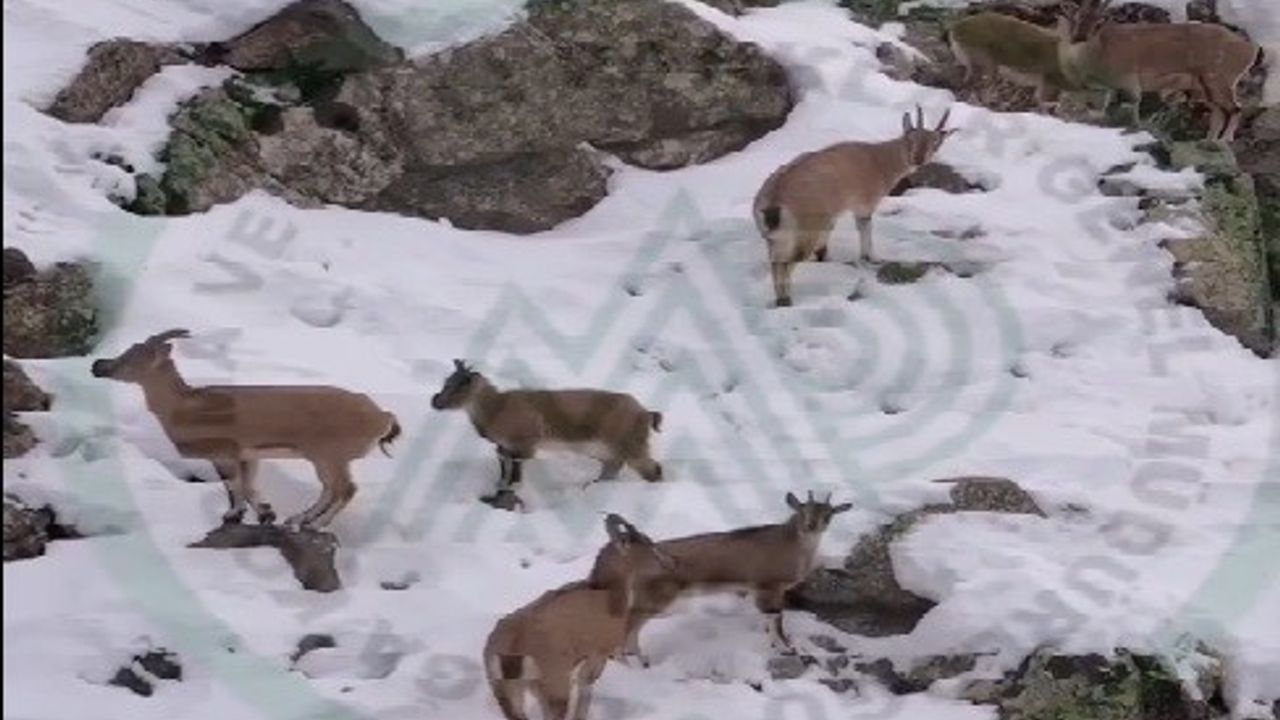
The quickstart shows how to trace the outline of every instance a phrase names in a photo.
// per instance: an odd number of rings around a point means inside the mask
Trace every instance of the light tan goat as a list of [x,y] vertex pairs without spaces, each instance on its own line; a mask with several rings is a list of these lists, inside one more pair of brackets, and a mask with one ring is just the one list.
[[971,83],[982,75],[994,72],[1011,82],[1035,88],[1037,102],[1043,111],[1058,100],[1060,91],[1075,88],[1060,70],[1058,52],[1058,35],[1051,29],[1000,13],[987,11],[959,18],[946,27],[945,38],[957,59],[965,69],[964,83]]
[[520,483],[522,463],[542,450],[568,450],[600,460],[603,464],[597,480],[615,479],[625,463],[648,481],[659,481],[663,475],[661,465],[650,457],[649,433],[660,429],[662,414],[648,410],[630,394],[588,389],[499,391],[481,374],[459,360],[454,360],[454,371],[430,401],[435,410],[464,409],[479,434],[496,445],[501,468],[500,493]]
[[1119,93],[1127,94],[1133,102],[1133,125],[1140,123],[1141,94],[1145,91],[1184,91],[1192,100],[1206,103],[1210,111],[1209,139],[1233,140],[1242,111],[1237,94],[1238,83],[1259,57],[1260,47],[1228,29],[1216,24],[1195,22],[1179,23],[1105,23],[1103,13],[1112,0],[1086,1],[1075,15],[1060,17],[1058,27],[1060,61],[1063,74],[1076,84],[1108,89],[1108,107]]
[[498,621],[488,637],[483,652],[484,669],[495,697],[506,720],[527,720],[525,701],[531,693],[541,706],[543,720],[585,719],[593,685],[602,673],[607,660],[621,652],[632,619],[630,614],[637,588],[667,575],[679,565],[659,550],[650,539],[618,515],[610,513],[605,520],[609,541],[596,557],[608,553],[611,560],[610,572],[589,580],[571,583],[548,592]]
[[[784,522],[663,540],[657,543],[657,548],[674,560],[675,569],[671,574],[639,579],[635,585],[635,600],[624,653],[648,664],[638,646],[638,634],[644,622],[664,613],[680,596],[707,592],[748,590],[754,592],[757,609],[769,616],[768,628],[775,643],[790,650],[791,644],[783,631],[782,614],[785,592],[805,580],[813,568],[818,546],[834,515],[850,510],[852,504],[830,505],[830,497],[816,501],[811,493],[803,503],[790,492],[784,498],[794,513]],[[589,579],[592,583],[603,583],[618,574],[625,561],[606,548],[599,554]]]
[[349,503],[356,491],[348,464],[368,454],[376,443],[382,450],[401,433],[396,418],[365,395],[327,386],[227,385],[192,387],[184,381],[171,358],[171,340],[190,336],[187,330],[176,329],[160,333],[130,347],[116,358],[95,360],[91,367],[92,376],[140,385],[148,407],[182,457],[212,460],[223,478],[231,504],[222,521],[242,522],[247,505],[252,505],[259,521],[267,525],[276,519],[270,504],[261,500],[253,483],[261,458],[301,458],[312,462],[323,488],[318,500],[304,511],[287,519],[286,524],[324,527]]
[[753,215],[758,229],[766,240],[777,306],[791,306],[791,276],[796,264],[811,257],[824,262],[831,231],[840,216],[851,211],[856,219],[862,260],[870,262],[872,253],[872,216],[879,204],[898,182],[929,161],[953,130],[944,129],[950,110],[946,112],[932,131],[924,126],[923,111],[917,105],[915,125],[907,112],[902,117],[903,134],[897,138],[881,142],[845,142],[802,154],[770,175],[757,193],[753,205]]

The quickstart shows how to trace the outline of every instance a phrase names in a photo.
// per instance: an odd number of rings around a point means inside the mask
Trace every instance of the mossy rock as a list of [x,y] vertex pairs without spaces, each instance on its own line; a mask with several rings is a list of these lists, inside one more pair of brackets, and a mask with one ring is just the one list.
[[1171,165],[1178,170],[1190,167],[1195,169],[1208,177],[1232,177],[1238,175],[1240,171],[1237,161],[1229,146],[1222,142],[1214,140],[1199,140],[1173,142],[1168,145]]
[[1259,356],[1268,357],[1274,346],[1272,300],[1275,295],[1271,287],[1267,253],[1262,230],[1262,218],[1252,178],[1239,170],[1234,156],[1225,144],[1214,140],[1170,144],[1170,155],[1175,168],[1194,167],[1207,177],[1201,197],[1201,208],[1210,227],[1205,237],[1172,241],[1166,245],[1177,261],[1175,270],[1180,282],[1176,300],[1201,308],[1212,325],[1236,337]]
[[259,185],[256,155],[257,143],[251,126],[252,111],[231,98],[224,89],[218,88],[202,93],[182,107],[172,120],[173,131],[159,158],[166,166],[158,188],[140,183],[138,198],[134,201],[140,209],[153,210],[162,205],[166,214],[182,214],[201,211],[218,202],[228,201]]
[[1028,658],[1017,670],[993,684],[986,682],[973,683],[963,693],[976,702],[993,702],[998,705],[1000,720],[1204,720],[1211,716],[1206,701],[1192,699],[1178,678],[1156,658],[1120,650],[1113,659],[1098,655],[1060,655],[1042,651]]
[[27,280],[5,289],[3,347],[6,354],[15,358],[53,358],[85,355],[95,344],[99,330],[92,275],[89,267],[80,263],[59,263]]

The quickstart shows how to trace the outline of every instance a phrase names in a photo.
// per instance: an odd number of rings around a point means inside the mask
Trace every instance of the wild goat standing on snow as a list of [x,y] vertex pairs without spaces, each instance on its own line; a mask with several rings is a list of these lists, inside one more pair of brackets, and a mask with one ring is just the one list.
[[271,524],[276,518],[271,506],[259,498],[254,482],[259,460],[266,458],[301,458],[311,461],[324,488],[315,504],[285,522],[289,525],[325,527],[350,501],[356,492],[348,464],[368,454],[376,443],[386,454],[386,446],[401,433],[396,418],[364,395],[329,386],[234,385],[191,387],[183,380],[171,358],[171,340],[190,336],[187,330],[176,329],[160,333],[132,346],[114,359],[97,359],[91,365],[92,376],[140,385],[147,405],[181,456],[211,460],[225,481],[231,508],[222,516],[225,523],[241,522],[249,504],[262,524]]
[[662,414],[648,410],[629,394],[589,389],[499,391],[481,374],[459,360],[454,360],[455,369],[430,401],[435,410],[464,409],[479,434],[496,445],[501,468],[499,493],[520,483],[522,463],[540,450],[563,449],[596,458],[603,463],[597,480],[614,479],[625,463],[646,480],[657,481],[662,477],[662,466],[650,456],[649,433],[660,429]]
[[593,687],[609,658],[615,656],[624,643],[631,620],[630,612],[636,597],[635,586],[647,584],[668,575],[678,565],[654,545],[653,541],[617,514],[609,514],[604,521],[610,541],[600,552],[611,556],[613,572],[593,580],[570,583],[549,592],[499,620],[488,637],[483,652],[484,668],[495,698],[507,720],[527,720],[525,701],[531,693],[541,706],[543,720],[585,720]]
[[872,254],[872,216],[881,201],[899,181],[929,161],[953,130],[943,129],[951,111],[946,111],[934,129],[925,129],[922,109],[917,104],[915,125],[907,112],[902,117],[903,135],[892,140],[880,142],[845,142],[803,154],[780,168],[768,177],[754,200],[753,213],[758,229],[766,240],[777,305],[781,307],[791,305],[791,276],[796,264],[811,257],[825,262],[829,236],[839,216],[852,211],[856,219],[862,260],[870,262]]
[[[850,510],[852,504],[830,505],[830,497],[816,501],[811,491],[804,503],[788,492],[784,499],[794,513],[783,523],[762,525],[664,540],[656,548],[674,560],[675,573],[639,579],[635,584],[635,599],[624,654],[639,658],[642,664],[648,665],[638,646],[639,629],[648,620],[665,612],[682,594],[747,588],[754,591],[757,608],[771,618],[768,627],[775,643],[789,650],[791,645],[783,630],[781,613],[786,592],[806,579],[813,568],[818,546],[834,515]],[[592,583],[603,583],[619,574],[625,560],[606,547],[598,556],[590,577]]]

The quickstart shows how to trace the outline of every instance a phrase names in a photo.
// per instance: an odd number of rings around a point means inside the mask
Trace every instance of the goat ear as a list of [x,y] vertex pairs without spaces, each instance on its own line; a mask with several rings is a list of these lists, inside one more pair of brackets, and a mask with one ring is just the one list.
[[832,508],[832,515],[837,514],[848,511],[853,507],[852,503],[843,503]]
[[794,510],[799,510],[801,504],[798,498],[792,493],[788,492],[785,497],[785,501],[790,508]]
[[459,372],[464,372],[468,370],[463,360],[459,359],[453,359],[455,370]]

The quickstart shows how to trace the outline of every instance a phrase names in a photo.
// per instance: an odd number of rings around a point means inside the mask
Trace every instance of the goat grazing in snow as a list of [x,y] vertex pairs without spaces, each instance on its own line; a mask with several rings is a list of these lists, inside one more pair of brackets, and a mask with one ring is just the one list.
[[[638,646],[639,629],[651,618],[663,614],[681,595],[747,588],[754,592],[757,608],[771,618],[768,625],[773,641],[788,649],[792,646],[783,629],[781,613],[786,592],[803,581],[813,569],[818,546],[834,515],[850,510],[852,504],[830,505],[830,498],[815,500],[811,491],[804,503],[790,492],[784,497],[793,514],[784,522],[663,540],[657,543],[657,548],[674,560],[675,571],[670,574],[638,579],[635,584],[635,598],[624,653],[639,658],[642,664],[648,665]],[[606,546],[598,556],[590,577],[592,583],[602,583],[620,574],[618,567],[625,567],[625,559]]]
[[231,505],[222,518],[225,523],[240,523],[249,504],[262,524],[274,523],[275,515],[269,503],[259,499],[254,483],[259,461],[265,458],[301,458],[311,462],[323,487],[320,497],[308,509],[287,519],[286,525],[324,527],[349,503],[356,491],[348,464],[368,454],[376,443],[385,454],[387,447],[401,432],[395,416],[383,410],[367,396],[328,386],[227,385],[192,387],[185,382],[171,358],[171,340],[190,337],[186,329],[164,331],[134,345],[114,359],[97,359],[91,365],[92,376],[140,385],[146,404],[182,457],[212,460],[226,486]]
[[625,463],[648,482],[662,479],[662,467],[650,456],[649,433],[660,429],[662,414],[648,410],[630,394],[590,389],[534,390],[497,390],[483,375],[459,360],[454,360],[454,370],[430,401],[435,410],[465,409],[478,434],[496,445],[501,468],[498,492],[507,491],[520,482],[522,463],[542,450],[561,449],[596,458],[603,463],[597,480],[615,479]]
[[1207,104],[1210,111],[1209,139],[1233,140],[1242,110],[1236,93],[1239,82],[1257,60],[1261,47],[1217,24],[1195,22],[1175,23],[1108,23],[1103,15],[1112,0],[1085,0],[1074,15],[1059,16],[1058,25],[1060,63],[1063,74],[1074,83],[1087,87],[1100,87],[1108,89],[1108,105],[1120,91],[1132,98],[1132,122],[1135,127],[1140,123],[1140,95],[1145,91],[1186,91],[1190,100]]
[[758,230],[766,240],[777,306],[791,306],[791,276],[796,264],[811,257],[825,262],[829,236],[839,216],[852,211],[856,219],[861,259],[870,262],[872,254],[872,216],[879,204],[898,182],[929,161],[953,130],[944,129],[951,110],[945,112],[935,128],[925,128],[922,109],[917,104],[915,125],[907,112],[902,117],[902,136],[884,142],[843,142],[803,154],[771,173],[758,192],[753,203],[753,214]]
[[621,650],[632,622],[631,610],[637,596],[635,587],[651,583],[671,573],[678,565],[641,532],[617,514],[609,514],[605,521],[609,541],[598,556],[609,553],[611,572],[586,581],[573,582],[546,593],[498,621],[488,637],[483,652],[484,668],[492,691],[506,720],[527,720],[525,701],[530,694],[540,703],[543,720],[585,720],[593,687],[608,660]]

